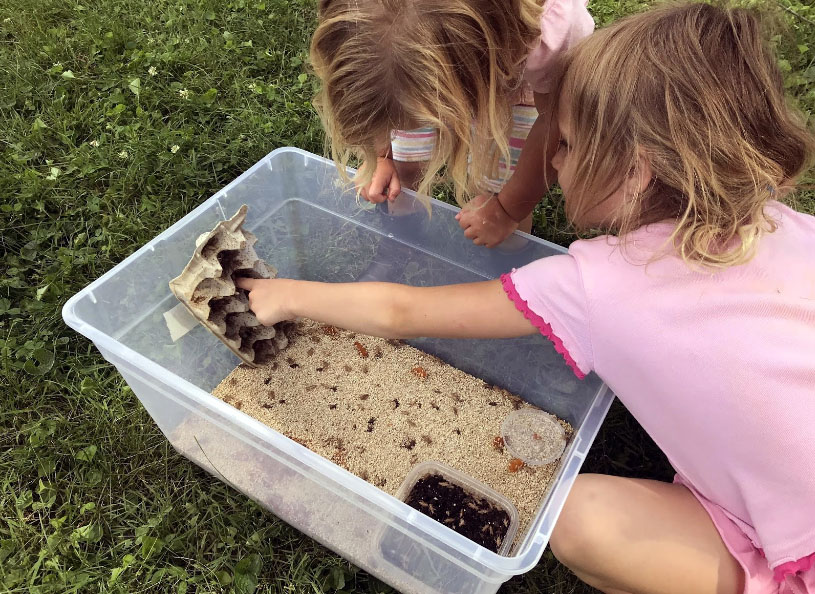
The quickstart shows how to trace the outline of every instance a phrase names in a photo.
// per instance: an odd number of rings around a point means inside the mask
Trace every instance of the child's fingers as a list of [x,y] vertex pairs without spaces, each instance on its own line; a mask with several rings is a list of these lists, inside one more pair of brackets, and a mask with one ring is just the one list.
[[384,201],[387,197],[386,191],[388,182],[388,178],[374,176],[368,188],[368,200],[377,203]]
[[395,200],[401,192],[401,185],[397,177],[394,175],[390,181],[388,192],[388,199],[391,201]]
[[481,219],[479,215],[462,211],[457,217],[460,227],[465,230],[469,229],[472,233],[476,233],[484,228],[487,220]]
[[384,185],[381,181],[374,177],[368,187],[369,198],[372,198],[376,196],[381,195]]
[[374,193],[371,189],[370,185],[360,190],[360,196],[365,200],[371,203],[376,204],[383,202],[386,198],[381,194]]
[[478,234],[476,230],[471,226],[464,231],[464,236],[469,239],[474,240],[478,237]]
[[235,285],[239,288],[247,290],[252,291],[256,284],[259,279],[240,277],[235,279]]

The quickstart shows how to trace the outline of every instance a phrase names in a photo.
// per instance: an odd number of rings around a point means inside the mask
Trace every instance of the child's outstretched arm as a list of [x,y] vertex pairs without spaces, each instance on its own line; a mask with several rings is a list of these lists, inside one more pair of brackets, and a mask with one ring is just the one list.
[[535,100],[539,115],[532,127],[519,157],[515,171],[498,197],[502,207],[510,217],[517,221],[521,221],[528,216],[543,197],[551,184],[556,181],[557,175],[550,161],[556,152],[559,136],[554,116],[556,93],[535,94]]
[[555,93],[541,94],[535,93],[536,106],[540,114],[530,130],[516,165],[515,171],[499,194],[491,197],[485,196],[476,197],[456,217],[466,236],[479,245],[493,247],[506,239],[531,212],[545,194],[549,186],[556,181],[556,172],[550,163],[557,147],[557,127],[552,125]]
[[249,291],[250,306],[262,323],[268,326],[283,320],[303,317],[366,334],[388,338],[436,337],[455,338],[504,338],[521,336],[537,332],[536,328],[520,313],[506,296],[499,280],[433,287],[414,287],[399,284],[372,282],[348,283],[325,283],[284,279],[254,279],[242,278],[236,280],[236,285]]

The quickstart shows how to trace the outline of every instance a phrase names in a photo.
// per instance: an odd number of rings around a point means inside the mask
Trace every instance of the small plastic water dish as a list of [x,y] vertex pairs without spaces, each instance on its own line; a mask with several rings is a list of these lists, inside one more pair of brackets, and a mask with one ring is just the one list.
[[556,461],[564,452],[567,440],[564,429],[553,415],[537,409],[520,409],[512,412],[502,421],[501,432],[505,446],[510,454],[531,466],[541,466]]

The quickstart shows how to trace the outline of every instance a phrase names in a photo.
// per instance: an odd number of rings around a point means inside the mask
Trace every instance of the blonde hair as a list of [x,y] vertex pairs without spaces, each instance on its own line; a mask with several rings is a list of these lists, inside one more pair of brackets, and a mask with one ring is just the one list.
[[812,165],[815,142],[803,119],[786,103],[782,76],[764,38],[760,20],[749,10],[718,7],[706,4],[667,5],[621,20],[587,38],[563,57],[560,101],[570,109],[571,143],[569,158],[582,165],[568,201],[575,224],[614,188],[618,188],[628,173],[635,172],[643,154],[654,173],[652,185],[628,202],[612,227],[621,235],[646,224],[673,218],[677,223],[669,242],[674,245],[683,259],[719,268],[749,261],[761,233],[775,231],[775,224],[763,213],[767,200],[778,199],[794,189],[795,180]]
[[455,195],[460,204],[483,189],[484,179],[495,176],[499,156],[509,157],[508,138],[512,95],[519,89],[524,60],[536,38],[540,35],[540,8],[534,0],[322,0],[319,12],[319,22],[311,41],[310,60],[322,84],[314,102],[325,129],[333,157],[343,175],[351,155],[364,162],[355,179],[360,186],[371,180],[377,157],[389,145],[391,130],[428,126],[437,129],[436,143],[418,190],[425,195],[444,172],[454,185]]

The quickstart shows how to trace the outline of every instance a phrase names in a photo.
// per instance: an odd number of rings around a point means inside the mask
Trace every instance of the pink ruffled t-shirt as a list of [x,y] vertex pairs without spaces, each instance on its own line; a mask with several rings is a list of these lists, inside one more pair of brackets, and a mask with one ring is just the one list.
[[[549,336],[579,377],[594,370],[610,387],[669,458],[680,481],[717,507],[749,538],[781,580],[786,573],[809,569],[815,549],[815,218],[772,201],[765,211],[779,225],[776,231],[761,236],[755,257],[745,264],[718,270],[692,268],[664,245],[674,226],[669,223],[650,225],[631,233],[625,242],[610,236],[572,243],[568,254],[541,259],[501,277],[509,297],[545,335]],[[668,254],[649,263],[656,252]]]

